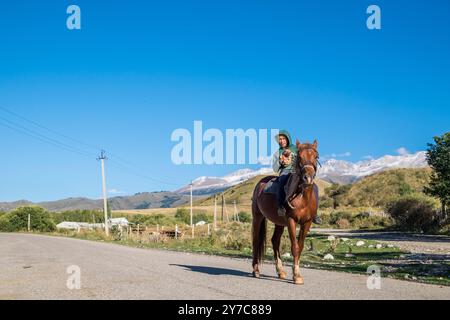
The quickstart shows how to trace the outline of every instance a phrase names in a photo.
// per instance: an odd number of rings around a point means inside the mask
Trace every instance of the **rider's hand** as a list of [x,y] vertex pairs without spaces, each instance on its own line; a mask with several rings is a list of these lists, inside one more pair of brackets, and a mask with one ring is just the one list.
[[280,163],[284,166],[289,166],[292,162],[293,157],[291,152],[288,150],[284,152],[283,153],[280,157]]

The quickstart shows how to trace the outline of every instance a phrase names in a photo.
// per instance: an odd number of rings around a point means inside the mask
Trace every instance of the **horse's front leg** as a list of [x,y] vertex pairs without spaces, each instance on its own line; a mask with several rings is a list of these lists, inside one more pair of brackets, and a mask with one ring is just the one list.
[[296,229],[297,224],[292,218],[288,218],[288,227],[289,235],[291,243],[291,248],[293,259],[293,280],[295,284],[303,284],[303,280],[300,275],[299,269],[298,265],[299,267],[300,250],[298,240],[297,242]]
[[303,278],[300,274],[300,257],[304,248],[304,243],[307,235],[310,229],[312,222],[309,222],[301,226],[300,233],[298,241],[299,253],[299,259],[297,264],[294,264],[294,279],[297,278],[296,284],[302,284],[304,283]]
[[272,239],[272,243],[273,247],[274,257],[276,265],[276,271],[280,279],[285,279],[286,277],[286,273],[283,269],[283,266],[281,258],[280,250],[281,238],[284,230],[284,226],[275,225],[275,230]]

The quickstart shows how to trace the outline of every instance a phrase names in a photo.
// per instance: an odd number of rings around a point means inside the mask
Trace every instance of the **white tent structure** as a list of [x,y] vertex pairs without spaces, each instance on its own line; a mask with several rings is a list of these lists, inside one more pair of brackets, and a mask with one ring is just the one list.
[[[57,225],[56,227],[59,229],[77,230],[82,229],[91,229],[104,228],[104,224],[102,223],[95,223],[73,222],[64,221]],[[125,218],[112,218],[114,219],[109,219],[109,226],[127,227],[129,224],[128,220]]]

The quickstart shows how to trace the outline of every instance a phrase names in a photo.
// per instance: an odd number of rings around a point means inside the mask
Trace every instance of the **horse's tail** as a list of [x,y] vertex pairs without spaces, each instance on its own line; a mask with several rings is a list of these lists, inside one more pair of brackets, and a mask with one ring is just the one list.
[[257,203],[258,199],[258,194],[259,184],[258,184],[253,195],[252,202],[252,207],[253,221],[252,225],[253,247],[253,254],[254,264],[256,263],[260,264],[262,261],[266,251],[266,238],[267,220],[261,212],[259,208]]

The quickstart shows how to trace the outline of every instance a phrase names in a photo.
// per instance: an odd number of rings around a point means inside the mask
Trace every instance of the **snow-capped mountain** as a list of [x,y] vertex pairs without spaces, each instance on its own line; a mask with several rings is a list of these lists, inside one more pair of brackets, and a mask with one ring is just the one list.
[[426,159],[426,152],[416,152],[418,153],[394,156],[388,155],[382,157],[378,159],[366,160],[355,163],[339,160],[331,159],[323,163],[318,172],[318,177],[324,180],[331,182],[345,184],[354,182],[366,176],[385,170],[397,168],[423,168],[428,166]]
[[[196,179],[192,181],[193,187],[193,195],[203,195],[210,194],[224,190],[230,187],[238,184],[259,175],[268,175],[273,173],[272,168],[264,167],[257,170],[247,169],[241,169],[223,177],[209,177],[203,176]],[[187,185],[174,192],[185,194],[190,193],[190,185]]]
[[[420,168],[427,167],[426,152],[419,152],[414,154],[408,154],[395,156],[387,155],[378,159],[366,160],[354,163],[341,160],[331,159],[324,162],[318,170],[318,177],[328,182],[344,184],[352,183],[366,176],[382,171],[397,168]],[[273,174],[272,168],[268,167],[264,167],[257,170],[243,169],[237,171],[223,177],[209,177],[203,176],[198,178],[193,181],[193,194],[198,195],[204,195],[222,191],[230,187],[238,184],[259,175],[266,175]],[[190,186],[188,184],[175,192],[185,194],[190,193]]]

